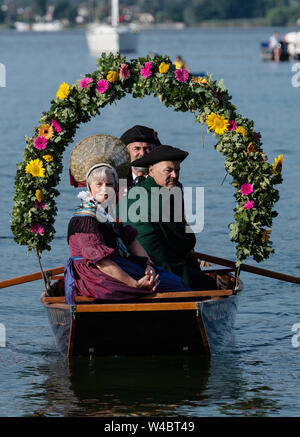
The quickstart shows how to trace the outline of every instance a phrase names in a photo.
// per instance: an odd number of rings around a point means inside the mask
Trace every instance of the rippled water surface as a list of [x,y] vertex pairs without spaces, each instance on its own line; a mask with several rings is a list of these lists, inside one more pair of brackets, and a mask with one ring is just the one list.
[[[39,300],[42,288],[41,281],[1,289],[0,321],[6,328],[6,347],[0,347],[0,416],[140,416],[144,415],[171,416],[298,416],[300,411],[299,390],[299,349],[292,346],[292,326],[300,320],[299,285],[242,273],[245,287],[239,303],[234,343],[225,355],[213,357],[210,361],[200,357],[117,357],[93,360],[73,359],[69,366],[57,352],[46,314]],[[271,161],[280,153],[284,154],[284,182],[280,189],[281,197],[275,208],[280,213],[274,223],[272,237],[276,253],[261,266],[300,277],[299,230],[300,197],[298,192],[300,163],[299,146],[299,104],[300,88],[292,88],[292,62],[276,65],[259,60],[259,44],[272,33],[272,29],[253,29],[188,29],[180,31],[149,31],[140,33],[138,57],[153,51],[174,57],[181,52],[195,73],[206,71],[214,74],[215,79],[224,79],[239,113],[255,121],[255,129],[262,133],[265,151]],[[0,88],[1,111],[0,116],[1,147],[0,154],[1,203],[0,242],[1,255],[0,280],[39,271],[35,256],[14,243],[9,224],[9,213],[12,207],[16,163],[22,160],[22,152],[25,146],[24,135],[30,136],[43,111],[47,111],[61,81],[72,83],[82,75],[96,69],[95,59],[88,54],[84,31],[68,31],[49,34],[19,33],[1,32],[0,62],[6,66],[7,88]],[[183,148],[191,153],[182,166],[181,180],[187,186],[205,186],[205,224],[203,232],[197,236],[197,249],[221,257],[234,258],[234,246],[229,242],[227,225],[231,222],[234,208],[233,192],[228,180],[221,186],[224,175],[223,157],[214,150],[215,137],[205,135],[205,148],[202,147],[201,130],[191,114],[174,112],[151,97],[136,101],[129,96],[115,105],[105,108],[100,116],[78,130],[75,142],[92,133],[104,133],[118,136],[135,124],[150,125],[156,129],[162,142]],[[77,201],[75,192],[68,184],[68,162],[71,145],[64,155],[64,171],[59,188],[57,230],[51,252],[42,254],[43,268],[61,266],[68,255],[66,240],[66,227]]]

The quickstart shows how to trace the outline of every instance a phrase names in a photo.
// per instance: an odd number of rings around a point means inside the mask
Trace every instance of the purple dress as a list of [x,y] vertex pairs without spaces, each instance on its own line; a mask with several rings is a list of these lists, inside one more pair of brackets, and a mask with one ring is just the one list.
[[[69,224],[68,235],[68,240],[70,248],[70,256],[82,258],[73,260],[73,269],[75,284],[75,291],[76,295],[81,295],[95,299],[119,301],[131,299],[143,295],[154,294],[150,290],[133,288],[102,272],[97,268],[96,263],[104,259],[110,259],[115,262],[136,280],[144,276],[145,266],[141,267],[142,261],[146,259],[139,257],[135,257],[140,259],[141,263],[138,264],[128,259],[121,258],[116,241],[116,237],[110,224],[101,224],[93,217],[85,217],[79,216],[72,218]],[[182,282],[181,278],[176,275],[159,270],[160,285],[155,292],[172,291],[183,291],[189,289]],[[133,242],[137,235],[137,231],[132,226],[124,226],[119,224],[119,235],[127,248]]]

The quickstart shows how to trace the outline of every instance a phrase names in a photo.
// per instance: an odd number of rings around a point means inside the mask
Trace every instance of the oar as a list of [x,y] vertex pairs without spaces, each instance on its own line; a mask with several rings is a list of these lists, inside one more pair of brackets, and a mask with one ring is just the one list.
[[[247,272],[272,278],[284,281],[293,283],[300,284],[300,278],[269,270],[260,268],[245,264],[241,264],[239,269]],[[196,258],[217,264],[226,266],[235,269],[236,267],[235,262],[230,260],[201,253],[194,252],[192,256]]]
[[[284,281],[293,283],[300,284],[300,278],[278,272],[273,271],[252,266],[245,264],[241,264],[240,270]],[[0,282],[0,288],[3,288],[20,284],[37,280],[42,279],[42,275],[40,271],[36,273],[30,274],[6,280]],[[235,269],[236,267],[235,262],[231,260],[226,259],[198,252],[193,252],[191,257],[214,263],[220,265],[226,266]],[[50,272],[53,275],[59,274],[64,272],[64,266],[60,266],[62,267],[58,267],[44,271],[44,273]]]
[[[14,278],[3,281],[0,282],[0,288],[3,288],[20,284],[37,280],[42,279],[42,273],[40,272],[36,272],[38,273],[34,273]],[[52,269],[46,270],[45,269],[44,273],[50,272],[53,276],[54,275],[65,272],[64,271],[64,266],[60,266],[62,267],[57,267]]]

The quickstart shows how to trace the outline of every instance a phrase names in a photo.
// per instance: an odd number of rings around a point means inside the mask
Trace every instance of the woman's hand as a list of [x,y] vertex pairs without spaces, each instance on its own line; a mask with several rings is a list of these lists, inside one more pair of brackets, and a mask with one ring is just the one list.
[[145,274],[144,276],[137,281],[137,285],[136,286],[137,288],[146,289],[150,290],[154,292],[159,284],[159,275],[155,275]]
[[152,266],[148,265],[147,266],[145,270],[145,275],[154,276],[156,276],[156,271]]

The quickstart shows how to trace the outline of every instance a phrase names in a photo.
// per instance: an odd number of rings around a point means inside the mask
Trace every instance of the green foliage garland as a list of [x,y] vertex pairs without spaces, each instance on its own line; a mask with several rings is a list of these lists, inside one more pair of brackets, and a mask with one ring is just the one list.
[[[177,111],[191,111],[195,116],[196,121],[209,127],[215,134],[218,140],[215,148],[225,156],[225,171],[233,177],[232,184],[236,189],[235,195],[236,204],[234,217],[235,221],[229,225],[231,241],[236,242],[236,260],[238,265],[250,255],[259,263],[274,252],[269,236],[272,220],[278,214],[272,210],[274,204],[279,198],[279,193],[273,186],[282,182],[281,171],[281,159],[276,160],[272,165],[268,163],[262,149],[261,135],[254,132],[254,122],[238,114],[222,81],[216,82],[211,75],[201,78],[194,78],[185,71],[178,72],[168,56],[156,55],[153,59],[149,56],[133,59],[129,62],[119,54],[102,55],[97,61],[97,70],[85,76],[90,83],[84,87],[80,80],[70,86],[63,84],[59,88],[56,98],[52,100],[50,110],[42,115],[32,137],[26,137],[26,145],[23,155],[23,161],[17,165],[15,184],[16,191],[12,213],[12,230],[16,242],[40,253],[44,250],[49,250],[55,232],[54,225],[54,218],[57,212],[55,198],[59,193],[55,188],[59,182],[62,171],[62,155],[66,147],[71,143],[80,124],[88,122],[93,116],[100,115],[100,109],[122,98],[129,93],[135,98],[142,98],[147,95],[158,96],[161,102]],[[40,130],[46,126],[51,131],[45,149],[37,148],[35,142],[41,135]],[[250,184],[253,190],[249,195],[242,194],[241,187],[245,184]],[[44,168],[44,174],[32,170],[33,160]],[[99,92],[99,80],[108,88],[104,92]],[[248,210],[245,206],[248,201],[252,206]],[[144,76],[140,73],[146,68]],[[112,76],[108,73],[115,72]]]

